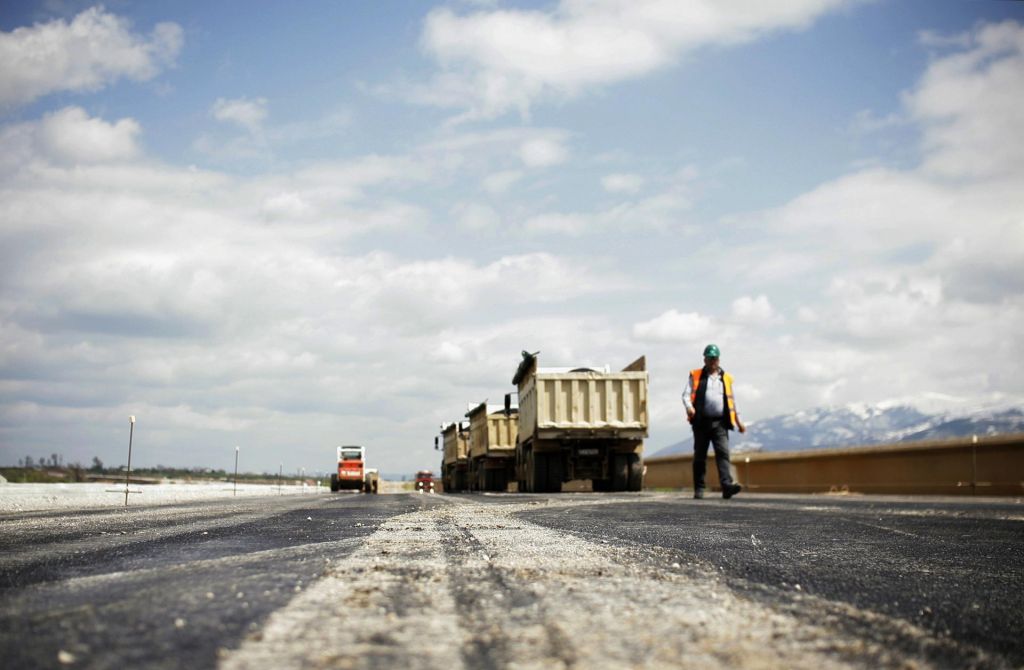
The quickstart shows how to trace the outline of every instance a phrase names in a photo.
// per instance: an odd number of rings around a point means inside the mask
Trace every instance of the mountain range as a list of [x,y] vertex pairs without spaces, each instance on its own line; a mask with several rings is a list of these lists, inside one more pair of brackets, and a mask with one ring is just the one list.
[[[773,417],[749,423],[745,434],[730,433],[730,449],[735,452],[772,451],[793,451],[822,448],[882,444],[962,437],[974,435],[988,435],[1024,432],[1024,410],[1018,407],[983,408],[966,411],[929,414],[909,405],[849,405],[840,407],[821,407]],[[650,454],[655,457],[692,452],[692,436]]]

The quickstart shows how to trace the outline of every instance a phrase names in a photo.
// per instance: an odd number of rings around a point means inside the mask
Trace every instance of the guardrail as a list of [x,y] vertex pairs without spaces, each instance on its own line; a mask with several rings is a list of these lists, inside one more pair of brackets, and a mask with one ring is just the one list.
[[[731,454],[734,478],[751,492],[858,492],[862,493],[1014,496],[1024,495],[1024,433],[1018,434],[829,449],[793,452],[760,452]],[[692,488],[692,454],[647,458],[644,488]],[[717,475],[713,457],[709,452],[708,485],[717,487]]]

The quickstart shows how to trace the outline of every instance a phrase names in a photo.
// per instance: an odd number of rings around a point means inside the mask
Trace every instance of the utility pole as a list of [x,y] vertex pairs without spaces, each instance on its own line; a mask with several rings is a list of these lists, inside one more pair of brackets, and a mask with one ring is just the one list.
[[129,485],[132,449],[133,431],[135,420],[135,415],[130,415],[130,433],[129,446],[128,463],[126,472],[125,495],[125,506],[128,506]]

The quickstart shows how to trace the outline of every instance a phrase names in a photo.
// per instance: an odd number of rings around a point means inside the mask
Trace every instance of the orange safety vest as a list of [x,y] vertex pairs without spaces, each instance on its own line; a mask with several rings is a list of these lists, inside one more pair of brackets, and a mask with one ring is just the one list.
[[[733,391],[733,379],[731,375],[723,370],[721,370],[723,380],[725,399],[725,416],[727,417],[729,429],[734,429],[738,424]],[[703,409],[703,398],[700,398],[700,405],[698,405],[698,391],[703,371],[703,367],[691,371],[690,376],[692,392],[691,393],[691,403],[696,411],[695,417],[701,413]]]

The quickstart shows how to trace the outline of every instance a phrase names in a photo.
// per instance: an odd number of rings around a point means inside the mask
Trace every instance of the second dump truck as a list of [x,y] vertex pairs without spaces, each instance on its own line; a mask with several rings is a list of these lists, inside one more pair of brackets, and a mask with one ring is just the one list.
[[[641,491],[643,475],[642,446],[648,431],[648,377],[645,360],[642,356],[619,372],[586,368],[538,368],[537,354],[523,353],[523,358],[512,381],[519,393],[518,430],[515,452],[515,470],[520,492],[559,492],[564,482],[576,479],[591,479],[594,491]],[[506,408],[511,406],[511,398],[506,395]]]
[[[442,487],[445,492],[464,491],[469,488],[468,469],[468,430],[462,422],[455,422],[443,426],[441,436],[443,443],[443,453],[441,473]],[[437,440],[435,436],[435,448],[438,448]]]
[[473,408],[466,415],[469,420],[469,443],[468,466],[469,486],[471,490],[486,491],[506,491],[510,482],[515,479],[515,458],[518,427],[517,418],[518,410],[510,407],[504,408],[489,405],[485,402]]

